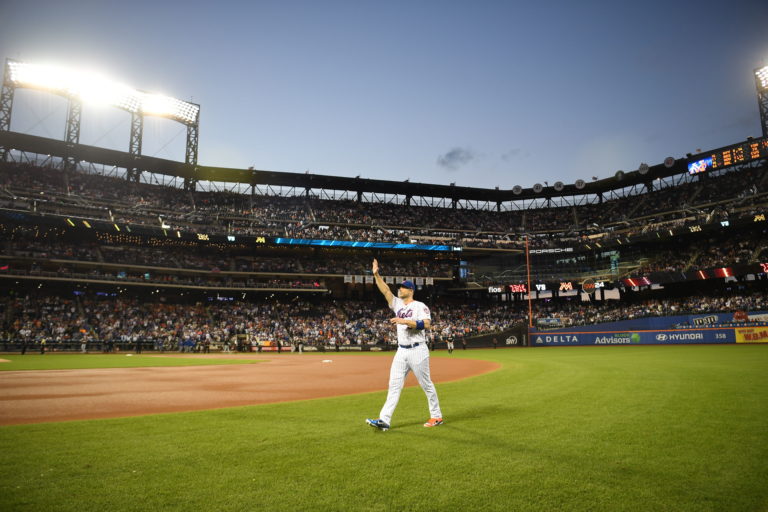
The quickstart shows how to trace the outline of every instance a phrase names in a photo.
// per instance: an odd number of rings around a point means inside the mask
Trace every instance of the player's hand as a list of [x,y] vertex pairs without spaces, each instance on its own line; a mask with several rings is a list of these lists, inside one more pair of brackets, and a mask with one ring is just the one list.
[[372,267],[372,272],[374,275],[378,274],[379,270],[379,265],[377,259],[374,258],[373,260]]
[[407,319],[396,317],[394,317],[390,319],[390,323],[395,324],[405,324],[407,323]]

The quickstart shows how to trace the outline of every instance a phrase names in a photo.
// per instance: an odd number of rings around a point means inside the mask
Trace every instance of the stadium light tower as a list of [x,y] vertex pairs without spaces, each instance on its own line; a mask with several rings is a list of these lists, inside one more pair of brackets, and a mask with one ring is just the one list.
[[[2,89],[0,93],[0,131],[10,131],[10,126],[13,102],[15,89],[8,79],[9,77],[9,66],[8,61],[6,61],[4,73],[4,79],[2,85]],[[7,158],[7,154],[8,148],[4,146],[0,146],[0,163],[5,162]]]
[[768,65],[754,70],[757,91],[762,130],[763,137],[768,137]]
[[[190,168],[190,178],[185,179],[185,188],[195,189],[200,105],[158,94],[137,90],[96,73],[45,65],[34,64],[6,59],[2,93],[0,100],[0,130],[10,130],[10,125],[14,91],[19,87],[37,89],[66,97],[69,102],[66,131],[67,154],[65,158],[65,170],[73,168],[76,163],[74,153],[75,147],[79,142],[81,112],[83,103],[111,106],[127,111],[132,115],[129,153],[134,156],[135,167],[128,169],[128,179],[138,182],[141,171],[137,164],[141,154],[143,131],[143,118],[148,115],[163,117],[187,125],[187,144],[185,162]],[[4,159],[8,148],[0,148]]]

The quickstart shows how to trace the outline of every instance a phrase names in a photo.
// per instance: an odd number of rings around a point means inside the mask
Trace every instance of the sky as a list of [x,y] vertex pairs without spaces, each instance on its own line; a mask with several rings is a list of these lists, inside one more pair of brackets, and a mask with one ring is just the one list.
[[[136,88],[200,103],[199,163],[204,165],[367,178],[504,189],[536,183],[601,178],[696,151],[712,149],[762,135],[752,70],[768,64],[768,4],[765,0],[604,2],[432,1],[184,1],[149,2],[0,0],[0,57],[95,70]],[[15,95],[11,130],[63,139],[67,105],[63,98],[20,88]],[[82,117],[81,143],[128,151],[130,115],[119,110],[85,106]],[[184,161],[185,127],[167,120],[147,118],[142,154]]]

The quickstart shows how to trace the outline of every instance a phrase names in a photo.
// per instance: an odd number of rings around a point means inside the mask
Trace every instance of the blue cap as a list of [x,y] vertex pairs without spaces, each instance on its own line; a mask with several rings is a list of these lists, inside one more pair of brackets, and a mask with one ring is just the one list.
[[408,289],[415,290],[415,284],[410,280],[404,280],[399,286],[399,287]]

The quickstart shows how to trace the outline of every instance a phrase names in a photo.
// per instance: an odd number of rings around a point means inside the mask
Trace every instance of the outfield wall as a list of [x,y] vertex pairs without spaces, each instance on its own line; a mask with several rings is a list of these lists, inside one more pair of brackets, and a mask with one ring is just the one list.
[[713,313],[649,317],[585,326],[565,327],[545,330],[531,329],[529,334],[530,346],[595,345],[627,345],[708,344],[763,343],[768,343],[768,311],[757,311],[748,313],[719,312]]
[[[511,347],[522,347],[528,345],[528,335],[526,327],[522,324],[514,328],[467,338],[467,346],[471,348]],[[454,340],[457,349],[461,349],[461,337]],[[445,344],[441,343],[438,348],[444,348]],[[493,343],[496,338],[497,344]]]
[[603,326],[582,327],[580,331],[573,329],[565,330],[530,331],[530,342],[532,346],[597,345],[664,345],[687,344],[717,344],[768,343],[768,324],[763,323],[762,325],[750,326],[691,329],[639,330],[605,330]]

